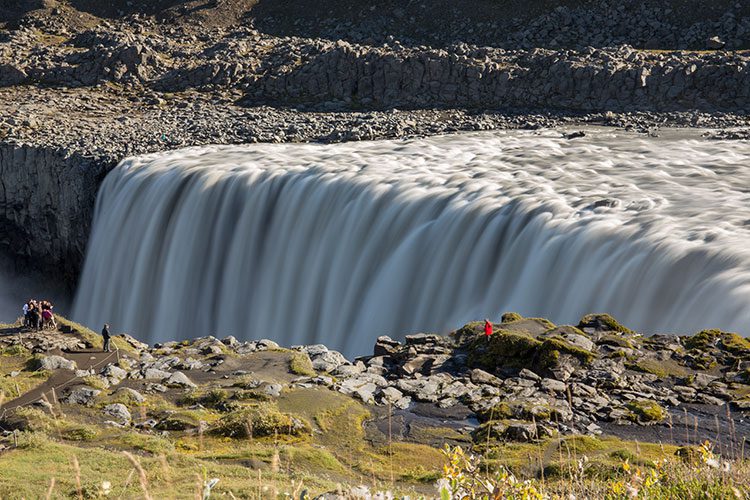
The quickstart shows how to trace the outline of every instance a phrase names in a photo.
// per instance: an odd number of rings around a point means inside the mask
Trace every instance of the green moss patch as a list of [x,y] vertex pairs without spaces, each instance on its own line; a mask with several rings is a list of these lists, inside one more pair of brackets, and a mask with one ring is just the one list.
[[582,363],[588,363],[595,357],[592,352],[579,348],[559,338],[537,339],[528,334],[504,330],[500,330],[487,339],[483,335],[475,337],[474,341],[467,347],[468,359],[470,366],[484,369],[491,372],[498,368],[527,368],[540,373],[555,366],[562,353],[572,356]]
[[502,315],[501,320],[502,323],[510,323],[524,319],[523,318],[523,316],[515,312],[507,312]]
[[626,406],[631,413],[631,419],[643,423],[656,423],[664,421],[667,416],[667,411],[657,403],[655,401],[647,400],[638,400],[629,402]]
[[314,377],[317,374],[313,368],[312,363],[308,355],[302,352],[294,351],[289,361],[289,371],[297,375]]
[[631,334],[634,332],[623,325],[616,320],[609,314],[596,313],[594,314],[590,314],[583,316],[577,325],[579,329],[590,328],[599,331],[607,331]]
[[658,376],[659,378],[676,377],[682,377],[686,376],[690,373],[688,369],[672,359],[664,360],[658,360],[654,358],[642,358],[626,364],[627,368],[645,373],[649,373]]

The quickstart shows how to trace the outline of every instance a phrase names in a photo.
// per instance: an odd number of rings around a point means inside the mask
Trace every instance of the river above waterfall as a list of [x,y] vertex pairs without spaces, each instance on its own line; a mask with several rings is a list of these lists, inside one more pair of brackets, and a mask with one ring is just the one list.
[[199,147],[127,159],[108,175],[99,192],[93,228],[74,308],[74,318],[97,329],[105,322],[153,343],[210,334],[245,339],[270,338],[284,345],[320,342],[349,354],[366,354],[379,334],[397,338],[417,331],[446,332],[468,321],[512,311],[572,324],[588,312],[609,312],[630,327],[646,332],[692,332],[708,326],[746,332],[750,315],[750,142],[712,141],[672,134],[657,139],[595,128],[579,138],[565,139],[559,131],[507,131],[432,137],[423,139],[332,144],[267,144]]

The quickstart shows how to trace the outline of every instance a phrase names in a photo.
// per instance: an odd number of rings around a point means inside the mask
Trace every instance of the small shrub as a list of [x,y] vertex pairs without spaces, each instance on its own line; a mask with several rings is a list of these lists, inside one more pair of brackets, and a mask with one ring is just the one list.
[[151,453],[157,455],[171,453],[174,449],[174,445],[168,440],[162,437],[153,435],[147,435],[136,433],[128,433],[123,438],[123,443],[133,448]]
[[27,357],[31,355],[30,351],[26,348],[19,344],[15,344],[7,347],[2,350],[2,355],[6,356],[10,356]]
[[62,438],[73,441],[89,441],[93,440],[97,438],[98,434],[97,430],[93,427],[89,426],[81,426],[68,429],[62,433]]
[[82,378],[83,382],[88,386],[100,390],[105,390],[110,387],[108,381],[101,376],[97,375],[89,375]]
[[270,436],[277,434],[297,436],[309,434],[311,430],[309,424],[303,420],[279,411],[274,407],[268,404],[262,404],[258,406],[235,411],[221,418],[211,430],[212,433],[228,437],[240,438]]
[[294,351],[292,354],[289,364],[289,368],[292,373],[299,375],[313,377],[317,375],[313,368],[312,363],[308,355],[302,352]]
[[626,406],[631,412],[631,420],[638,421],[644,423],[656,423],[665,420],[667,416],[667,411],[654,401],[648,400],[639,400],[629,402]]
[[50,438],[44,432],[32,431],[25,431],[18,434],[18,447],[24,449],[36,449],[43,448],[50,443]]

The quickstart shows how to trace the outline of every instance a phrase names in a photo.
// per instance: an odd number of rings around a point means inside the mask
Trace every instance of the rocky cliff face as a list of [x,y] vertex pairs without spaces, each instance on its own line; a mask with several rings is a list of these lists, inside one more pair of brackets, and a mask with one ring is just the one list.
[[291,62],[252,80],[248,87],[249,94],[262,101],[309,102],[337,100],[350,105],[385,107],[395,106],[418,107],[439,107],[557,109],[583,111],[649,110],[653,111],[698,110],[750,110],[750,58],[739,54],[663,54],[633,50],[626,46],[615,49],[590,49],[578,52],[546,50],[514,51],[458,45],[449,50],[364,47],[341,42],[330,42],[297,63]]
[[77,273],[77,263],[81,262],[84,254],[97,186],[107,171],[112,165],[111,161],[83,157],[60,149],[43,148],[9,142],[0,143],[0,245],[11,249],[14,255],[27,259],[36,268],[55,269],[57,275],[71,280]]

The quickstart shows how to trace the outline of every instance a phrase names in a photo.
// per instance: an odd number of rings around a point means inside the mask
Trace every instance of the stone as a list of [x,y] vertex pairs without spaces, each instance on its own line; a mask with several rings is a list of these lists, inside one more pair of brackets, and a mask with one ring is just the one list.
[[537,436],[537,427],[535,423],[517,422],[509,423],[504,433],[504,437],[512,441],[527,442],[534,440]]
[[145,379],[155,379],[162,380],[170,377],[171,373],[166,371],[154,368],[148,368],[144,371],[143,375]]
[[541,377],[535,373],[525,368],[519,372],[518,376],[523,379],[526,379],[536,381],[541,381]]
[[349,377],[357,375],[365,371],[365,367],[363,363],[359,362],[358,363],[351,365],[344,364],[339,366],[332,371],[331,375],[338,377]]
[[327,352],[312,357],[311,355],[313,369],[317,371],[328,372],[332,371],[341,365],[348,364],[348,360],[340,353],[336,351],[325,351]]
[[176,366],[184,370],[200,370],[204,368],[205,364],[201,361],[197,359],[191,357],[187,357],[182,363]]
[[78,386],[71,389],[61,400],[63,403],[72,404],[77,404],[85,406],[92,406],[96,398],[101,392],[101,390],[86,386]]
[[706,47],[711,50],[718,50],[723,48],[727,44],[718,37],[719,36],[714,36],[707,39],[705,43]]
[[121,403],[115,403],[105,406],[103,409],[103,413],[113,418],[115,422],[121,425],[128,425],[131,421],[131,414],[127,407]]
[[109,364],[102,370],[101,375],[107,378],[110,384],[116,385],[127,377],[128,373],[121,368],[113,364]]
[[392,339],[388,336],[381,336],[377,338],[374,348],[374,356],[386,356],[391,355],[397,352],[401,345],[399,342]]
[[234,348],[240,345],[239,341],[233,336],[230,335],[222,339],[221,342],[225,345]]
[[127,387],[121,387],[115,391],[114,395],[120,395],[124,396],[133,403],[139,404],[145,402],[145,397],[141,393],[134,389]]
[[404,397],[403,393],[394,387],[387,387],[380,390],[380,395],[383,401],[393,403],[403,398]]
[[698,388],[703,389],[707,387],[711,383],[719,379],[719,377],[702,373],[698,373],[693,377],[690,386]]
[[557,393],[562,393],[566,392],[567,388],[567,384],[563,382],[554,379],[548,378],[543,378],[540,384],[541,388],[547,391]]
[[171,374],[164,382],[168,387],[177,387],[194,388],[198,386],[190,380],[183,372],[178,371]]
[[475,384],[485,384],[494,386],[499,387],[503,385],[503,380],[485,371],[478,368],[474,368],[469,373],[470,380]]
[[267,339],[262,339],[257,342],[257,346],[258,350],[278,350],[280,346],[275,342],[271,340]]
[[270,383],[272,384],[267,384],[263,387],[262,392],[267,395],[273,397],[279,397],[282,389],[282,385],[277,383]]
[[48,356],[43,356],[39,361],[39,369],[44,370],[56,370],[61,369],[72,370],[76,370],[77,366],[75,361],[67,359],[61,356],[55,355]]

